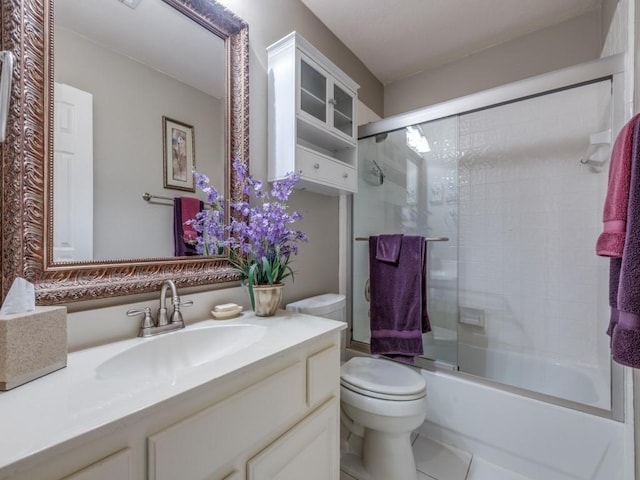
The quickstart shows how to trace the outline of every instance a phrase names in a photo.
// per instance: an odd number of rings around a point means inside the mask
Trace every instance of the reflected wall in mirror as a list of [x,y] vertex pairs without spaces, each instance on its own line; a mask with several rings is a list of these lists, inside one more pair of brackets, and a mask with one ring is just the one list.
[[[186,249],[174,249],[174,241],[183,243],[181,226],[174,228],[174,211],[169,201],[146,202],[142,196],[144,192],[166,197],[195,195],[175,190],[188,190],[193,184],[186,177],[191,171],[192,156],[199,171],[208,175],[214,184],[224,189],[224,124],[226,92],[224,40],[196,23],[161,0],[144,0],[134,9],[117,0],[54,0],[54,157],[53,162],[54,262],[170,257]],[[163,116],[191,127],[193,142],[189,142],[178,132],[167,155],[184,167],[165,171],[163,148]],[[164,184],[175,186],[174,190],[165,189]]]
[[[2,296],[18,275],[36,284],[37,304],[50,304],[144,292],[157,289],[166,277],[184,286],[218,283],[238,279],[225,258],[174,257],[172,197],[195,194],[163,188],[163,115],[193,127],[195,164],[198,170],[208,174],[217,186],[224,187],[228,200],[237,202],[243,194],[230,167],[231,159],[239,157],[248,163],[248,28],[240,18],[213,0],[142,0],[137,9],[130,9],[118,0],[11,0],[2,3],[2,48],[12,50],[16,56],[7,141],[2,147]],[[84,147],[93,157],[85,180],[78,181],[88,200],[80,201],[68,183],[73,179],[64,165],[73,150]],[[73,259],[65,257],[64,248],[54,252],[54,242],[77,237],[68,231],[76,225],[84,226],[94,239],[85,241],[91,248]],[[67,106],[75,102],[90,104],[84,117],[74,118]],[[74,123],[89,132],[88,139],[64,138],[65,129],[74,132]],[[145,191],[171,200],[151,203],[142,199]],[[81,204],[86,209],[82,214],[72,210]],[[74,101],[61,101],[68,93]],[[117,36],[107,28],[116,25]],[[71,86],[70,93],[57,91]],[[63,133],[54,135],[54,127]]]

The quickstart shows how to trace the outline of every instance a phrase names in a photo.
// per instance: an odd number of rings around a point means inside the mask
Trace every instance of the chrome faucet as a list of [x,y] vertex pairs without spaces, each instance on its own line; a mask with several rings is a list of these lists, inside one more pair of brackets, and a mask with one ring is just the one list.
[[[142,310],[134,309],[127,311],[127,316],[134,316],[143,314],[144,318],[141,324],[138,337],[148,337],[171,331],[180,329],[185,327],[180,307],[193,305],[193,301],[189,301],[181,302],[175,284],[172,280],[165,280],[162,285],[160,295],[160,304],[157,321],[154,320],[151,312],[151,308],[147,307]],[[173,311],[169,320],[167,315],[166,298],[167,288],[171,288]]]

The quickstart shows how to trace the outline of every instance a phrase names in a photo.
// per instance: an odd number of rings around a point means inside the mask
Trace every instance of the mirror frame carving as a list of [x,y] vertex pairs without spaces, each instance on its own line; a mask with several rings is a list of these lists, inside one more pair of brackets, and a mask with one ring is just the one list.
[[[35,285],[37,305],[48,305],[134,294],[157,290],[164,279],[172,279],[181,287],[237,281],[239,277],[223,257],[208,258],[182,257],[63,263],[53,263],[52,163],[53,159],[53,0],[3,0],[0,7],[2,49],[13,51],[15,62],[6,140],[2,147],[0,238],[2,273],[0,285],[3,300],[15,277],[24,277]],[[227,82],[225,191],[230,202],[243,198],[242,190],[230,165],[232,159],[240,157],[248,164],[249,146],[249,58],[248,25],[227,8],[211,0],[162,0],[225,41]],[[141,231],[141,241],[145,240]]]

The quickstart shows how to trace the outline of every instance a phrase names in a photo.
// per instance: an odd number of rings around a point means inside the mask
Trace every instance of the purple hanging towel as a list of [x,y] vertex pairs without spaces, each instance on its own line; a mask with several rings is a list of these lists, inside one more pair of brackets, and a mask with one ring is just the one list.
[[[418,236],[402,235],[396,262],[392,260],[396,257],[395,252],[389,255],[395,248],[393,244],[399,237],[385,236],[381,241],[390,243],[385,248],[378,250],[379,237],[372,236],[369,240],[371,350],[372,354],[383,354],[397,357],[398,359],[411,362],[412,358],[423,354],[422,333],[431,330],[427,312],[426,257],[425,237]],[[383,258],[387,258],[393,261],[384,261],[377,258],[379,252],[384,252]]]
[[613,359],[621,364],[640,369],[640,156],[640,121],[634,125],[633,136],[633,147],[630,184],[625,237],[622,258],[612,258],[610,272],[610,300],[612,313],[609,331],[611,335],[611,347]]

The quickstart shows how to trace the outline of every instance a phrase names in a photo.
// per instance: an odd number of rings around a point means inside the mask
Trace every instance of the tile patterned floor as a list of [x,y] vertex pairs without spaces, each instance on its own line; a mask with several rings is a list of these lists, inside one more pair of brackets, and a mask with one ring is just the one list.
[[[421,436],[417,436],[413,443],[418,476],[418,480],[529,480],[528,478],[495,465],[461,450],[441,444]],[[359,480],[345,472],[341,472],[340,480]],[[404,480],[402,479],[388,479],[392,480]]]
[[436,480],[466,480],[472,458],[472,455],[464,451],[443,445],[419,435],[413,444],[414,454],[417,470]]

